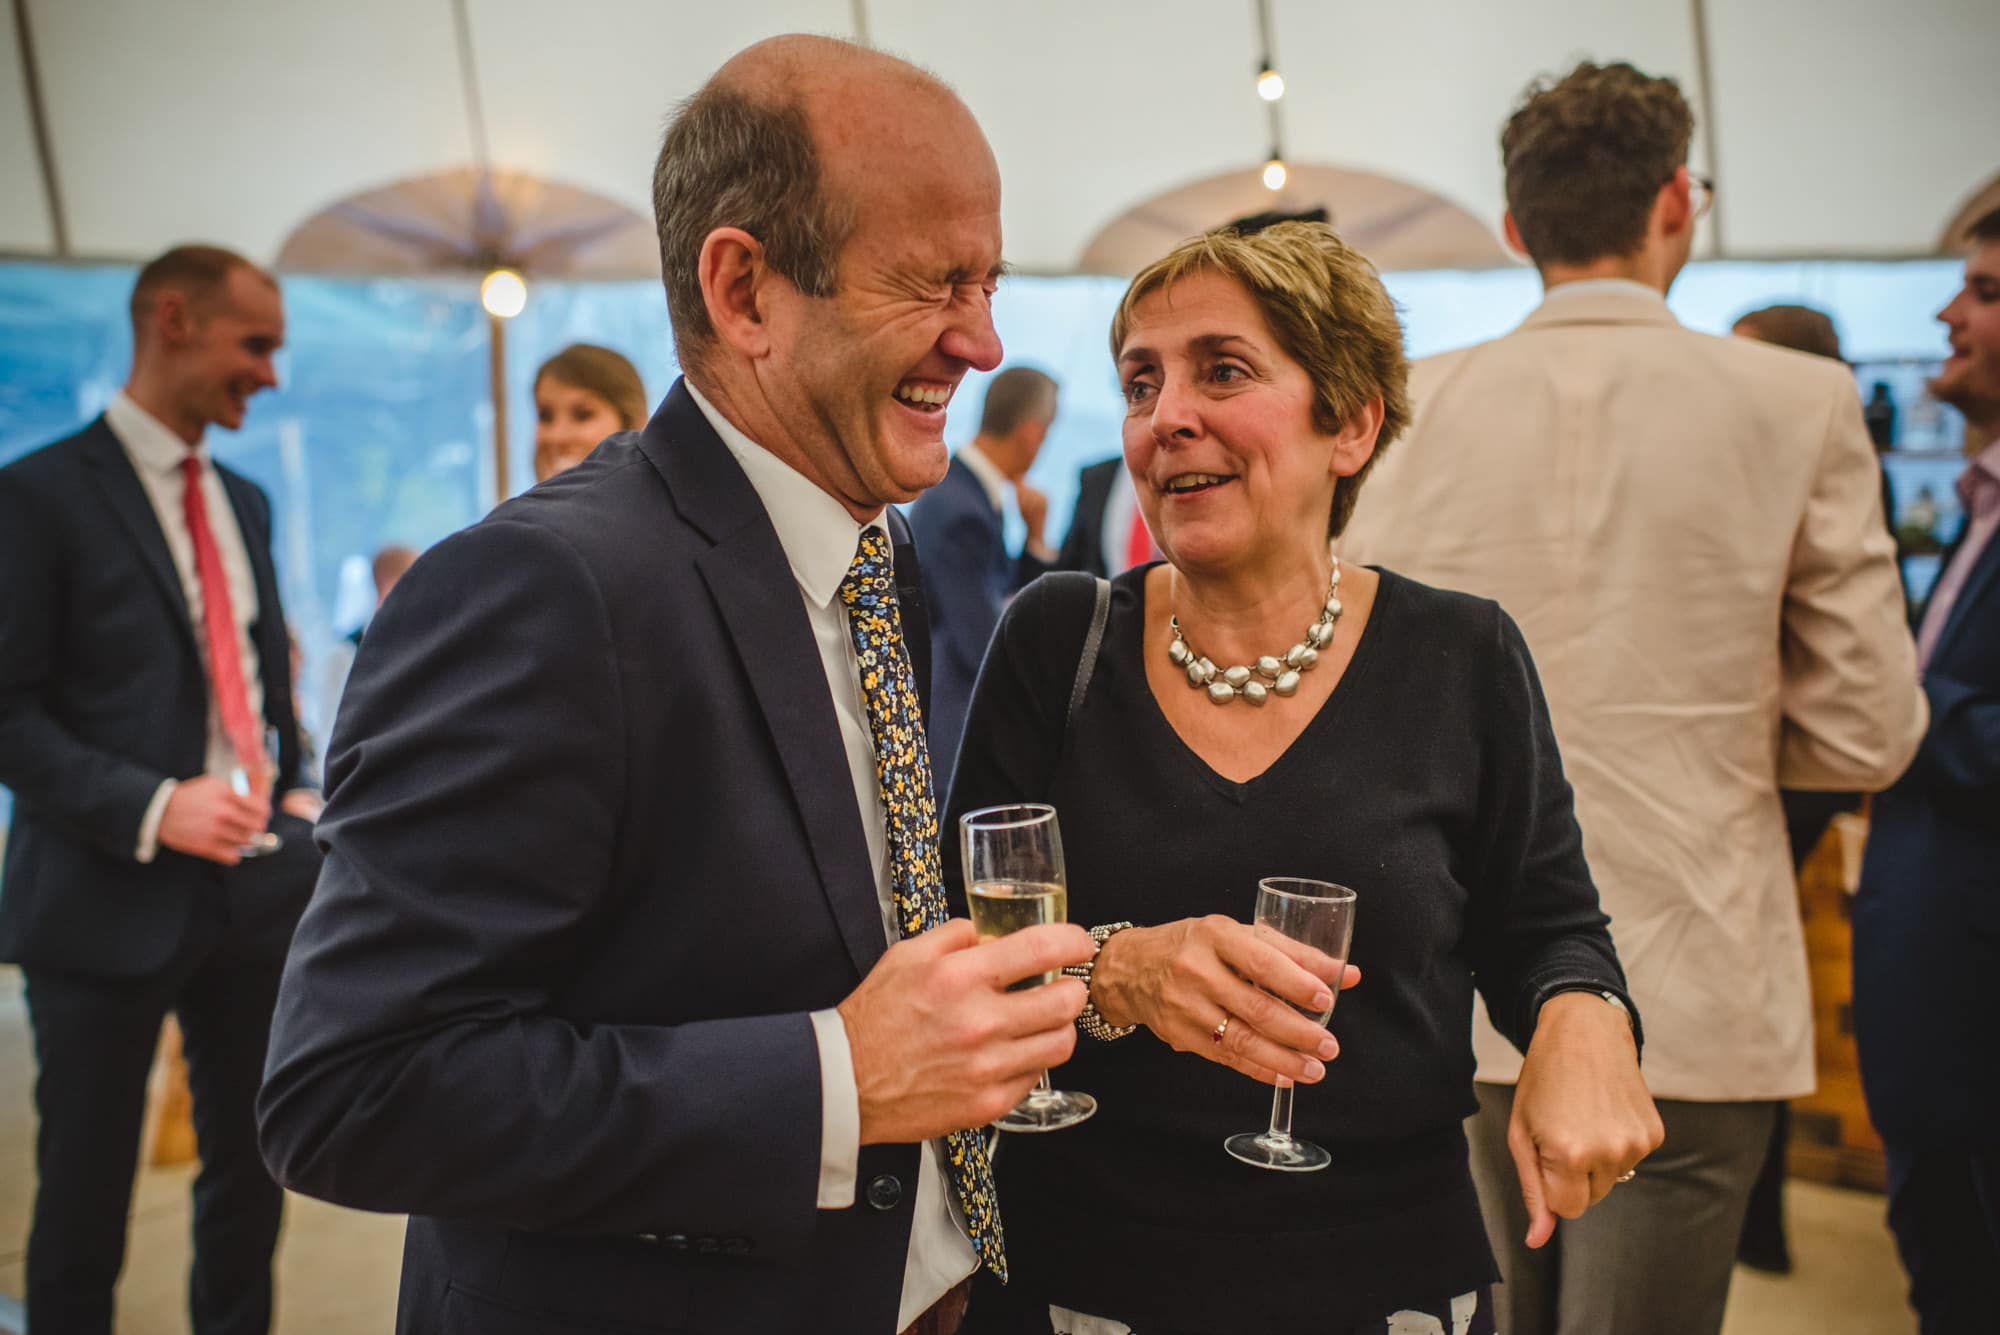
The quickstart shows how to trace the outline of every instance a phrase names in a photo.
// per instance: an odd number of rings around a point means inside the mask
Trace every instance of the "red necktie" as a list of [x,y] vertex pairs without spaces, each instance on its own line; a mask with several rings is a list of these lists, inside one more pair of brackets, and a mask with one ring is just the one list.
[[253,770],[265,763],[262,733],[250,711],[235,623],[225,572],[208,519],[202,487],[202,464],[192,452],[184,460],[184,517],[192,542],[203,604],[203,619],[211,679],[221,721],[241,764]]
[[1133,512],[1126,550],[1126,565],[1127,569],[1161,559],[1161,553],[1153,541],[1143,515],[1135,506]]

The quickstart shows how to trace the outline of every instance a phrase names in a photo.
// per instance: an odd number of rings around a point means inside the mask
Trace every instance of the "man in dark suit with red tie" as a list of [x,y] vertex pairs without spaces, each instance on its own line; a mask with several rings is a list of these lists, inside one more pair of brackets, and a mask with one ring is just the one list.
[[195,1184],[191,1315],[197,1335],[248,1335],[268,1329],[281,1193],[257,1157],[252,1110],[284,951],[317,871],[310,794],[292,791],[300,762],[285,625],[271,558],[271,506],[254,484],[210,459],[206,429],[240,427],[250,397],[276,383],[272,359],[285,337],[281,296],[271,276],[226,250],[189,245],[166,253],[140,272],[132,299],[135,362],[126,387],[86,429],[0,469],[0,778],[16,795],[0,902],[0,959],[21,965],[37,1057],[38,1186],[26,1265],[28,1317],[38,1335],[109,1331],[150,1068],[164,1016],[173,1011],[183,1033],[202,1168]]

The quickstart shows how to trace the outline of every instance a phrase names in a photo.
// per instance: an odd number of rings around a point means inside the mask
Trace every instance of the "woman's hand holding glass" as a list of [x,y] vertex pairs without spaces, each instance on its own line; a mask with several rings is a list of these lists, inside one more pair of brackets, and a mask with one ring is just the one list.
[[1359,983],[1360,971],[1302,943],[1257,930],[1220,914],[1119,931],[1107,940],[1093,969],[1092,998],[1107,1025],[1143,1024],[1176,1050],[1198,1054],[1268,1084],[1284,1079],[1311,1084],[1324,1077],[1324,1063],[1338,1055],[1338,1043],[1314,1017],[1332,1008],[1334,983],[1345,989]]

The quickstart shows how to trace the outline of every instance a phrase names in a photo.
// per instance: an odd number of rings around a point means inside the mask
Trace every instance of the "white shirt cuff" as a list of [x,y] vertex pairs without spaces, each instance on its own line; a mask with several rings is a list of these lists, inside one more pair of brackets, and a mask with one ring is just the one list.
[[135,859],[142,864],[148,864],[154,860],[158,850],[158,836],[167,802],[177,788],[178,780],[169,778],[162,781],[143,816],[135,849]]
[[854,1205],[859,1153],[859,1102],[848,1036],[838,1010],[828,1009],[810,1013],[819,1052],[822,1116],[820,1169],[817,1205],[819,1209],[844,1209]]

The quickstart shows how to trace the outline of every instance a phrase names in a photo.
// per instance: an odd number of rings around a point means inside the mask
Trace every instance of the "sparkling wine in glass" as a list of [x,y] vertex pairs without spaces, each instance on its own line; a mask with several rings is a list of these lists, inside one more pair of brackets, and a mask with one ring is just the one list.
[[[261,798],[268,806],[278,768],[280,739],[277,728],[266,728],[263,755],[239,759],[228,771],[227,778],[233,792],[240,796]],[[275,853],[283,847],[283,836],[266,828],[237,849],[239,856],[246,859]]]
[[[1066,882],[1059,830],[1054,809],[1042,803],[983,808],[963,815],[960,821],[962,860],[971,918],[981,940],[1002,936],[1030,926],[1067,921]],[[994,1124],[1003,1131],[1044,1132],[1078,1124],[1096,1113],[1096,1100],[1087,1094],[1053,1090],[1044,1071],[1034,1091]],[[1052,972],[1017,981],[1009,990],[1020,990],[1053,982],[1059,974]]]
[[[1338,980],[1348,958],[1356,900],[1354,891],[1328,882],[1297,878],[1268,878],[1260,881],[1254,930],[1298,941],[1330,957],[1336,965],[1329,991],[1338,999]],[[1270,1126],[1264,1132],[1236,1134],[1225,1140],[1225,1148],[1233,1157],[1255,1166],[1278,1171],[1303,1172],[1327,1168],[1332,1158],[1325,1149],[1291,1135],[1294,1087],[1287,1079],[1274,1088]],[[1322,1013],[1303,1011],[1325,1026],[1332,1014],[1332,1004]]]

